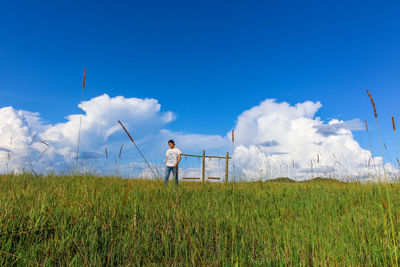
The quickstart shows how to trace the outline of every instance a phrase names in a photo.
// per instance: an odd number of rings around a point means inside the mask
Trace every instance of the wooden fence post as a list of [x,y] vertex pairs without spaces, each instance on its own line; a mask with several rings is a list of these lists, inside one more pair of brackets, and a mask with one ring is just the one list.
[[229,152],[226,152],[226,159],[225,174],[225,181],[227,184],[228,180],[228,176],[229,160]]
[[203,150],[202,155],[202,181],[204,184],[205,178],[205,150]]

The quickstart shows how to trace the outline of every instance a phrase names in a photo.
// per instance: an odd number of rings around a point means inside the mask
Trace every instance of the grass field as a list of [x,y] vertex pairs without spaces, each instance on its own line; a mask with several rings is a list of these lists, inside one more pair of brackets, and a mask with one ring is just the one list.
[[388,185],[392,204],[392,217],[395,236],[392,236],[388,215],[388,209],[384,185],[377,185],[318,180],[313,182],[292,183],[286,182],[263,182],[226,184],[210,183],[181,183],[177,189],[172,183],[165,189],[160,181],[89,177],[36,177],[32,175],[0,176],[0,265],[89,266],[141,265],[238,266],[258,265],[263,266],[274,265],[332,265],[349,266],[388,265],[396,263],[393,240],[400,240],[400,210],[398,206],[400,199],[400,184]]

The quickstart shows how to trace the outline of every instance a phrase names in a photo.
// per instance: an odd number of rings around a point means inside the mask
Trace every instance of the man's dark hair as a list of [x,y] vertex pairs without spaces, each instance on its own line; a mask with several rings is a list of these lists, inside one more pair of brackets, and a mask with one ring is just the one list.
[[170,140],[169,139],[168,144],[170,143],[175,144],[174,140]]

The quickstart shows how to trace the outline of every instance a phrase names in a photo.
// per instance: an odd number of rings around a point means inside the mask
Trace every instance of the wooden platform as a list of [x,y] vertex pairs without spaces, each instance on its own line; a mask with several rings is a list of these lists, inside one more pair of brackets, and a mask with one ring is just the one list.
[[200,180],[200,177],[185,177],[181,178],[184,180]]

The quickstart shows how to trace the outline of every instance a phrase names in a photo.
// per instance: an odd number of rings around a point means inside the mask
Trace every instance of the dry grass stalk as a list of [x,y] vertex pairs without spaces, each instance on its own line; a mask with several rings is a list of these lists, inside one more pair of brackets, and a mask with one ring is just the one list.
[[123,143],[120,148],[119,155],[119,159],[121,160],[122,151],[123,147]]
[[367,121],[365,120],[366,131],[369,132],[368,125]]
[[234,142],[234,128],[232,131],[232,142]]
[[105,151],[106,159],[108,159],[108,152],[107,147],[105,147]]
[[[394,118],[394,116],[392,116],[392,123],[394,134],[395,143],[396,147],[397,156],[396,160],[400,168],[399,156],[400,157],[399,149],[396,133],[396,126]],[[399,177],[400,179],[400,176]]]
[[106,266],[107,267],[108,267],[110,262],[113,248],[114,241],[112,240],[109,252],[108,253],[107,261]]
[[128,198],[128,194],[130,190],[131,184],[129,183],[128,187],[125,193],[123,204],[123,206],[125,206]]
[[77,153],[76,159],[77,159],[76,163],[76,167],[78,168],[79,160],[79,156],[80,138],[81,128],[83,112],[83,107],[84,95],[84,91],[86,79],[86,68],[84,68],[84,73],[82,85],[82,97],[81,106],[82,112],[80,116],[79,127],[78,136],[77,149]]
[[127,130],[120,120],[118,120],[118,122],[126,133],[132,142],[135,146],[137,150],[144,160],[148,167],[151,171],[155,178],[159,178],[157,176],[146,159],[143,154],[140,150],[139,148],[132,137]]
[[40,159],[43,155],[48,149],[47,147],[44,151],[42,151],[38,158],[39,161]]
[[44,266],[43,264],[37,263],[30,260],[14,254],[1,250],[0,249],[0,253],[2,253],[6,255],[10,256],[16,259],[21,259],[26,261],[34,265],[39,266]]
[[42,140],[39,140],[40,142],[49,147],[49,144]]
[[[368,94],[372,104],[374,111],[374,115],[376,120],[379,139],[380,144],[381,148],[382,164],[384,175],[386,187],[386,197],[387,195],[389,210],[388,208],[390,224],[392,235],[393,241],[392,239],[394,251],[394,258],[391,251],[390,256],[390,257],[392,265],[394,265],[393,258],[395,259],[396,266],[398,266],[397,247],[396,243],[395,234],[393,223],[393,220],[391,210],[391,203],[390,196],[388,190],[388,185],[387,176],[385,168],[384,158],[383,154],[382,143],[384,144],[386,150],[387,150],[386,146],[387,145],[382,142],[379,126],[378,118],[375,105],[371,94],[370,94],[369,90],[367,90],[367,94]],[[383,199],[383,203],[386,204],[386,203]],[[387,208],[387,205],[384,207]]]
[[370,94],[369,90],[367,90],[367,94],[368,94],[372,104],[374,111],[374,115],[376,119],[378,117],[377,114],[377,113],[374,101],[371,94]]

